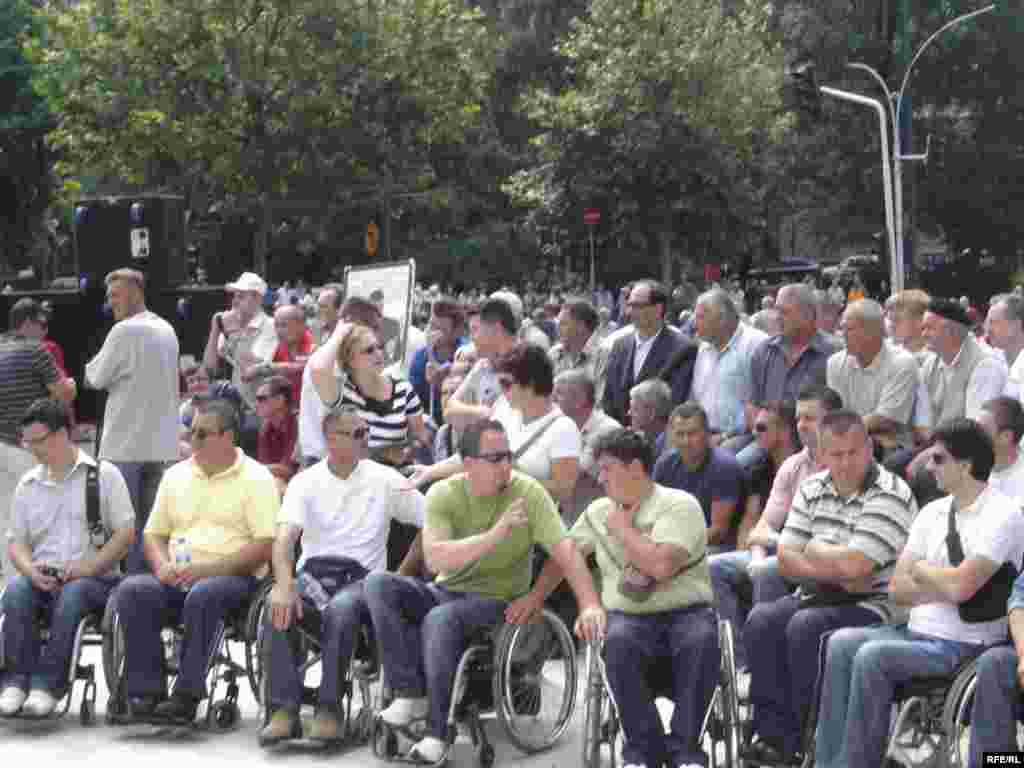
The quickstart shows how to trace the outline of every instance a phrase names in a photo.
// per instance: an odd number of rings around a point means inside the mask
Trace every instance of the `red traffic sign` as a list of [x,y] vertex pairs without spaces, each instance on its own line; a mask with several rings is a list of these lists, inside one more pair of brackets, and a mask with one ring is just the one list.
[[583,219],[584,223],[591,226],[599,224],[601,220],[601,210],[594,208],[589,208],[584,210]]

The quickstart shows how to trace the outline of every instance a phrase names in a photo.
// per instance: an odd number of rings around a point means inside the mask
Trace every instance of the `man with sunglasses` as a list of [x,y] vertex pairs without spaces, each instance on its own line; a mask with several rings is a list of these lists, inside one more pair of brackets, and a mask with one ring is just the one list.
[[586,566],[566,536],[566,530],[551,497],[538,481],[511,468],[512,455],[504,428],[497,421],[483,420],[466,427],[459,445],[466,471],[437,484],[427,494],[426,522],[423,531],[423,551],[429,569],[439,575],[432,584],[378,570],[367,577],[365,591],[388,679],[396,699],[380,715],[387,724],[400,728],[418,719],[427,718],[426,736],[412,747],[410,758],[435,765],[445,759],[447,718],[458,661],[469,637],[476,629],[493,627],[509,617],[510,603],[530,592],[532,547],[539,543],[566,574],[581,607],[576,632],[588,640],[603,634],[606,618]]
[[[153,574],[132,576],[123,582],[114,594],[125,635],[124,693],[130,718],[145,721],[184,724],[194,720],[199,700],[207,696],[207,669],[218,624],[245,607],[267,574],[280,499],[271,471],[238,449],[239,413],[235,405],[221,398],[197,402],[191,429],[192,458],[175,464],[163,475],[144,535],[144,550]],[[179,622],[185,625],[179,667],[171,699],[164,701],[166,694],[161,628]]]
[[[316,716],[304,733],[315,741],[332,742],[341,736],[338,706],[344,667],[351,660],[360,627],[369,625],[370,617],[364,594],[364,577],[369,573],[386,569],[389,525],[394,520],[422,528],[426,503],[420,492],[408,490],[405,480],[397,471],[368,459],[369,429],[353,405],[343,405],[323,418],[323,431],[327,446],[327,458],[298,474],[289,485],[280,513],[273,553],[275,584],[270,596],[269,658],[267,687],[271,717],[258,738],[265,747],[303,734],[298,715],[302,700],[302,680],[294,650],[297,639],[296,623],[322,638],[322,669]],[[301,535],[302,552],[297,571],[333,593],[329,602],[318,609],[310,596],[300,589],[295,578],[295,550]],[[420,574],[422,563],[421,539],[418,534],[398,570],[399,575],[414,577]]]

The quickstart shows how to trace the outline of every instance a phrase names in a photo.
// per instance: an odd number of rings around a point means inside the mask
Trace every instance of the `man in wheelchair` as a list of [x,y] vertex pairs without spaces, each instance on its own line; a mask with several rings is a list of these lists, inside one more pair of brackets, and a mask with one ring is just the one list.
[[[260,733],[260,743],[266,746],[303,735],[298,715],[302,701],[302,683],[293,648],[296,621],[322,638],[322,670],[316,714],[305,735],[314,741],[332,742],[340,738],[339,682],[353,655],[360,627],[369,626],[370,618],[363,592],[363,579],[370,571],[386,570],[388,535],[392,519],[422,528],[425,505],[421,492],[409,490],[407,480],[395,470],[368,459],[368,428],[355,407],[345,404],[325,417],[322,423],[328,457],[297,475],[290,483],[281,508],[273,556],[275,584],[270,594],[269,666],[268,681],[270,720]],[[331,593],[329,603],[318,608],[309,588],[304,592],[293,575],[296,546],[301,534],[302,550],[297,571]],[[422,544],[418,535],[397,572],[405,576],[418,576],[422,563]]]
[[[207,696],[207,670],[220,624],[246,606],[268,570],[280,497],[270,470],[244,454],[236,445],[239,432],[238,410],[224,399],[198,402],[191,429],[192,457],[171,467],[163,476],[144,535],[144,552],[154,575],[131,576],[122,583],[114,595],[125,637],[124,694],[131,719],[167,723],[189,723],[195,719],[198,702]],[[185,626],[173,695],[167,700],[161,628],[179,623]]]
[[531,549],[536,543],[542,545],[565,572],[581,606],[577,629],[587,640],[603,632],[605,616],[585,564],[565,534],[565,529],[552,498],[538,481],[511,469],[511,454],[506,433],[500,423],[485,419],[466,428],[459,443],[465,471],[434,485],[427,494],[426,523],[423,530],[423,550],[429,570],[439,575],[433,584],[377,570],[366,578],[365,591],[387,679],[395,698],[379,716],[385,724],[399,729],[427,717],[427,734],[411,748],[410,759],[434,765],[445,760],[448,713],[458,662],[470,636],[480,629],[493,627],[503,621],[509,602],[529,591],[531,578]]
[[[51,399],[35,400],[21,419],[22,441],[40,463],[22,477],[13,495],[11,524],[7,533],[11,563],[20,575],[11,579],[3,595],[3,643],[6,671],[3,691],[0,695],[0,715],[49,716],[66,692],[71,656],[79,623],[90,613],[101,613],[120,573],[119,561],[125,557],[134,538],[134,513],[127,487],[119,470],[108,461],[97,462],[76,447],[69,437],[69,418],[65,406]],[[41,612],[48,617],[50,636],[41,656],[36,622]]]
[[958,418],[939,427],[935,433],[935,445],[927,467],[946,496],[926,505],[915,519],[888,589],[896,604],[911,607],[908,625],[839,629],[828,638],[815,743],[815,765],[824,768],[881,765],[885,756],[895,687],[914,678],[952,678],[959,666],[977,655],[986,647],[1006,640],[1005,591],[993,615],[969,615],[973,598],[1006,562],[1019,564],[1024,550],[1024,520],[1018,503],[986,483],[995,459],[991,439],[977,422]]
[[[601,576],[603,603],[609,611],[605,648],[607,676],[625,732],[623,758],[627,768],[652,768],[666,764],[675,768],[699,768],[707,763],[698,737],[718,680],[720,650],[707,555],[707,527],[701,507],[690,493],[657,485],[652,479],[653,445],[639,433],[622,428],[599,438],[594,454],[607,497],[593,502],[574,525],[569,536],[582,555],[594,554]],[[513,620],[521,620],[542,606],[544,597],[562,578],[558,563],[547,563],[531,593],[509,607]],[[665,735],[655,703],[655,679],[663,680],[674,705],[670,734]]]

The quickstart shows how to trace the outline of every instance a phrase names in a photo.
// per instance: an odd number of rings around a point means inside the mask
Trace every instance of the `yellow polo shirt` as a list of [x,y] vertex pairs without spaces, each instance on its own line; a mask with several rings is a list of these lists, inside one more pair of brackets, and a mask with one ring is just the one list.
[[[234,554],[246,545],[261,539],[273,539],[280,503],[274,478],[267,468],[237,449],[236,461],[229,469],[210,477],[191,459],[180,462],[168,469],[161,480],[145,532],[170,539],[170,557],[175,558],[175,540],[182,537],[187,540],[193,563],[211,562]],[[268,571],[268,564],[253,575],[262,576]]]

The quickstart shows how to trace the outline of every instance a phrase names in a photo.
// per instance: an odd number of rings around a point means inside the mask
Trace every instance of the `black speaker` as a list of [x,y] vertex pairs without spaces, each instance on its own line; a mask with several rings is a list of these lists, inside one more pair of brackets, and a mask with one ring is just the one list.
[[104,276],[115,269],[129,267],[142,271],[147,277],[147,293],[165,292],[186,282],[185,223],[185,201],[183,197],[168,195],[137,195],[133,196],[82,199],[77,203],[74,213],[74,239],[80,274],[88,281],[85,292],[102,291]]

